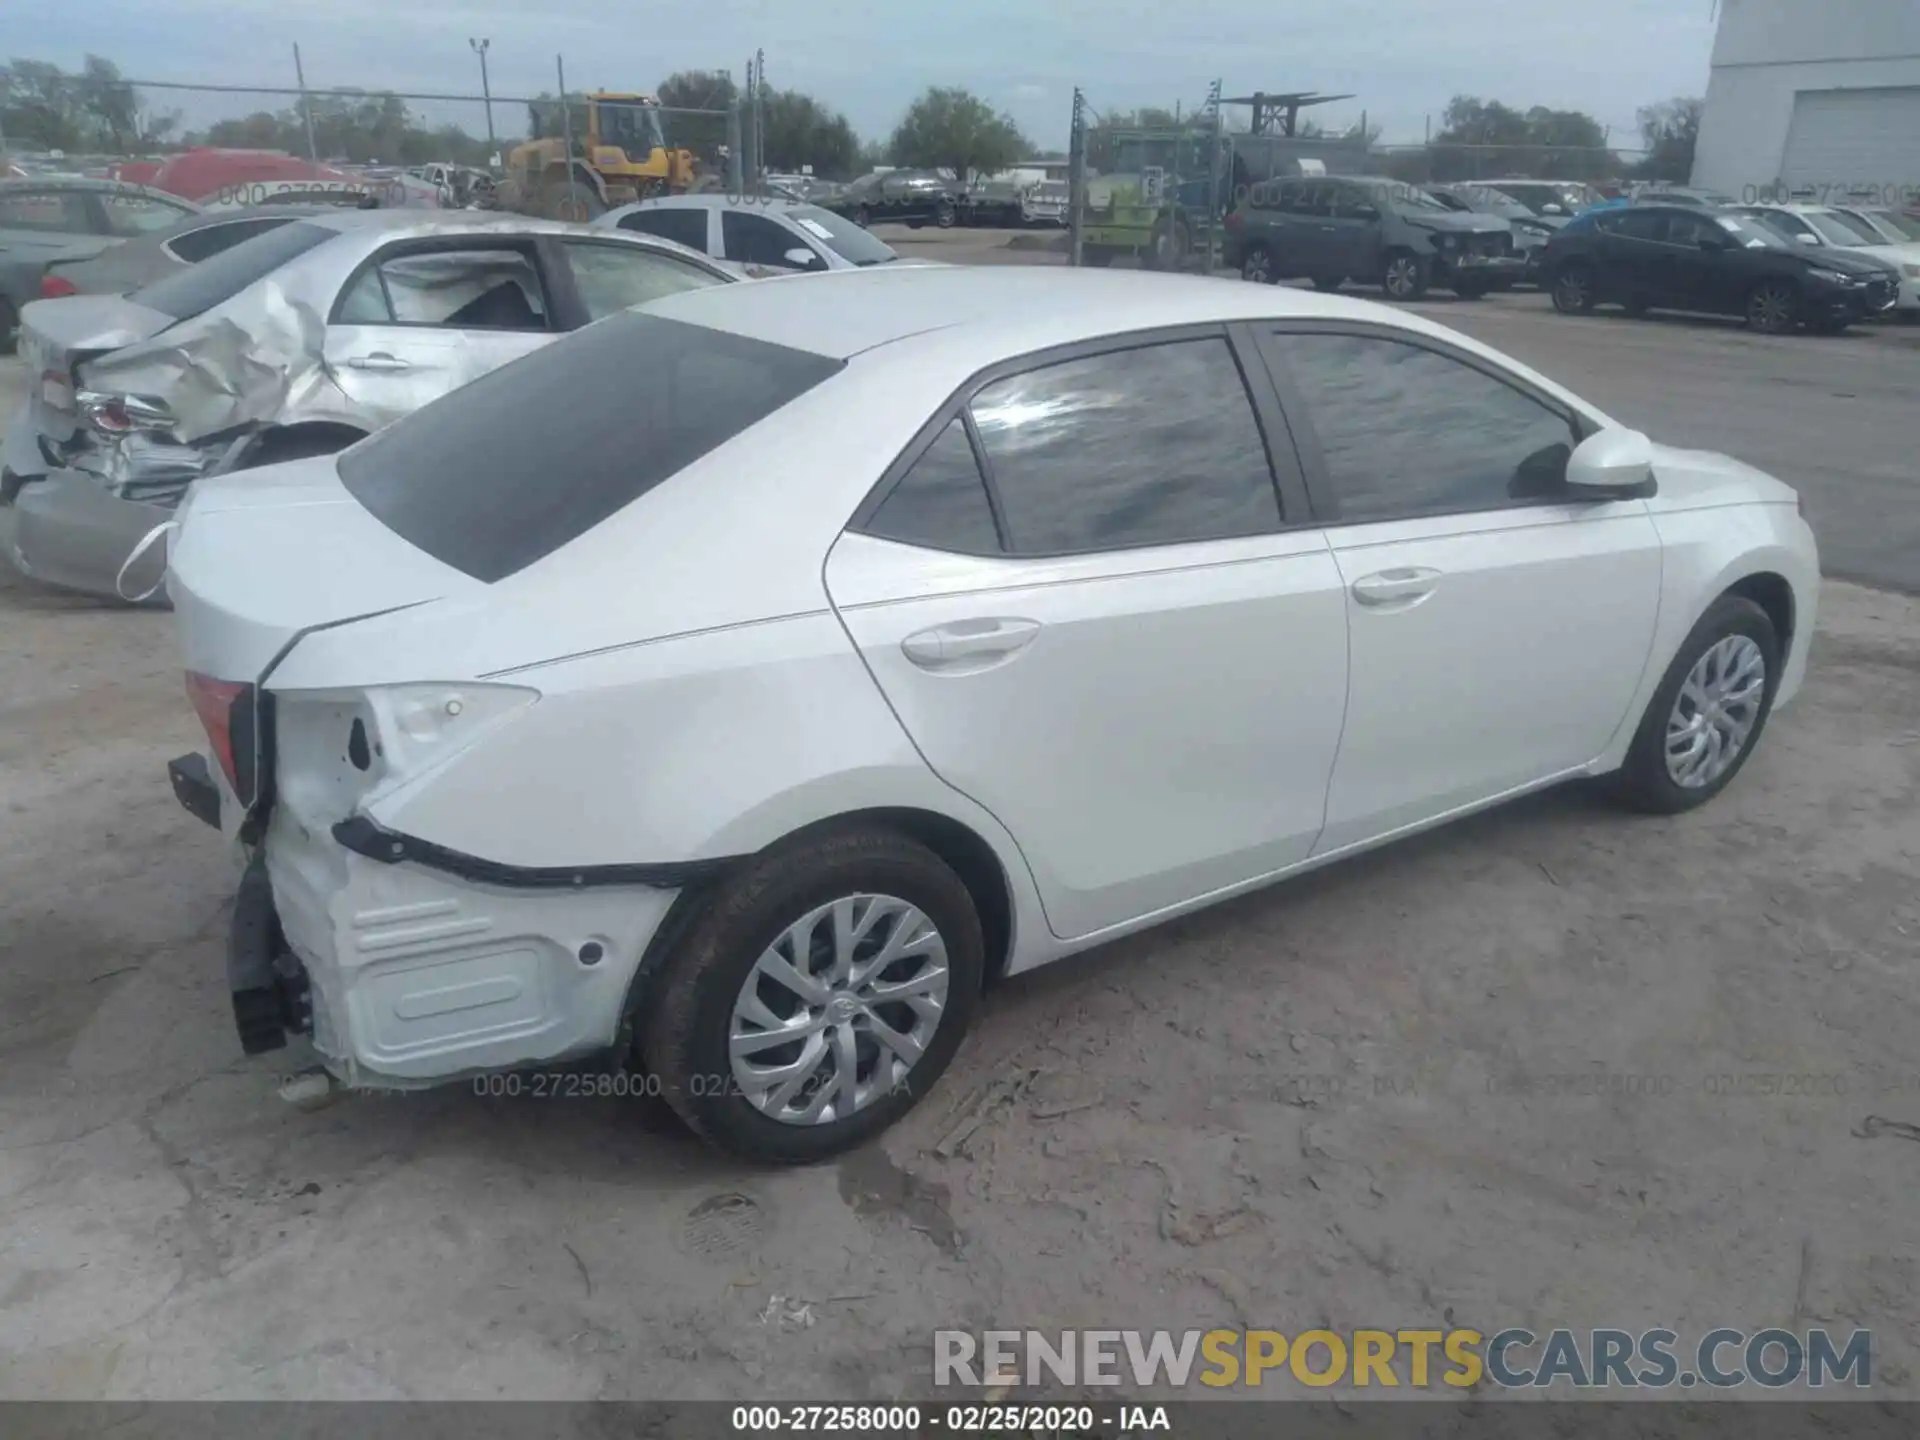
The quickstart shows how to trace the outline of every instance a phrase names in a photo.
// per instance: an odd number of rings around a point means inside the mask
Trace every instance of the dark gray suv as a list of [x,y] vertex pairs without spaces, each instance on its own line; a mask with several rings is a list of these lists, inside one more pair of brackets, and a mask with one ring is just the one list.
[[1333,290],[1349,279],[1378,284],[1394,299],[1415,300],[1436,285],[1469,300],[1512,285],[1526,274],[1525,260],[1517,254],[1508,220],[1495,215],[1455,212],[1419,188],[1381,177],[1317,177],[1278,180],[1250,187],[1225,220],[1225,261],[1249,280],[1270,283],[1283,278],[1309,277],[1319,289]]

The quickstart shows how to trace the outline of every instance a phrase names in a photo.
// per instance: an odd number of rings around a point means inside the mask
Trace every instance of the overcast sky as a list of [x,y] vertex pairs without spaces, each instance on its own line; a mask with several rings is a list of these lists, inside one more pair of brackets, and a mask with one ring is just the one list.
[[[1198,102],[1217,76],[1232,95],[1263,89],[1353,93],[1320,113],[1331,128],[1368,116],[1389,141],[1417,141],[1455,93],[1588,111],[1611,129],[1615,144],[1633,145],[1637,106],[1705,89],[1714,0],[1211,0],[970,0],[709,0],[663,6],[603,0],[318,0],[96,0],[85,6],[46,7],[8,38],[12,54],[76,67],[88,49],[105,54],[134,79],[292,84],[291,43],[299,41],[310,85],[478,93],[479,69],[467,38],[487,36],[493,93],[523,96],[554,88],[554,55],[565,57],[569,88],[649,89],[672,70],[730,68],[739,77],[752,50],[764,47],[769,84],[806,90],[844,111],[864,138],[886,136],[913,95],[928,84],[964,85],[1011,112],[1038,147],[1064,146],[1074,85],[1098,108]],[[277,98],[160,96],[149,97],[185,109],[189,124],[286,102]],[[479,132],[481,112],[417,106],[434,121],[454,117]],[[501,132],[519,132],[520,113],[495,111]]]

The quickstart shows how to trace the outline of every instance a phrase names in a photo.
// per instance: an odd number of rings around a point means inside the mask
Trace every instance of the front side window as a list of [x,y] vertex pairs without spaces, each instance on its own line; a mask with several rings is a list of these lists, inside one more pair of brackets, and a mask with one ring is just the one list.
[[708,212],[703,208],[675,207],[647,207],[620,217],[619,228],[649,234],[685,245],[702,253],[708,253]]
[[681,258],[630,245],[567,239],[563,244],[574,278],[576,291],[590,321],[676,293],[724,283],[718,276]]
[[344,323],[413,325],[470,330],[546,331],[549,313],[544,290],[530,253],[515,248],[473,247],[393,254],[363,269],[341,300],[337,315]]
[[786,256],[788,251],[808,249],[807,245],[780,224],[765,216],[741,211],[722,211],[722,235],[725,258],[738,263],[759,265],[788,270],[804,268]]
[[975,395],[971,408],[1003,512],[1008,549],[1014,553],[1053,554],[1173,544],[1271,532],[1281,524],[1277,494],[1261,432],[1238,364],[1224,339],[1211,338],[1149,345],[1065,361],[992,382]]
[[956,418],[898,481],[863,528],[872,535],[930,549],[973,554],[996,554],[1001,548],[985,484],[963,422]]
[[787,211],[787,218],[809,235],[858,267],[889,263],[899,258],[896,252],[869,232],[839,215],[816,206],[802,205]]
[[1298,387],[1338,497],[1341,522],[1355,523],[1504,508],[1518,501],[1559,495],[1576,436],[1570,420],[1522,391],[1460,360],[1398,340],[1343,334],[1281,334],[1276,343]]
[[1617,224],[1612,227],[1615,234],[1630,240],[1659,242],[1665,239],[1668,231],[1669,217],[1664,211],[1631,209],[1621,213]]

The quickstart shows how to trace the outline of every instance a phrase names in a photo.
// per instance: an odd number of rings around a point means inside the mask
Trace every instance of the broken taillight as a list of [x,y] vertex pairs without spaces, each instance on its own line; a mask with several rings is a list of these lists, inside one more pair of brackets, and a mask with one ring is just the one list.
[[217,761],[236,796],[241,793],[233,739],[233,714],[235,703],[249,688],[246,684],[219,680],[190,670],[185,677],[186,692],[207,734]]

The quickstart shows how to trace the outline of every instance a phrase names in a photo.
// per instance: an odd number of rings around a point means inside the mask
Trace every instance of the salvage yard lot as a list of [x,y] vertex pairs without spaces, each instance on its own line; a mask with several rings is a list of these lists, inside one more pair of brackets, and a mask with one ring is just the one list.
[[[274,1064],[241,1059],[223,988],[224,925],[235,874],[216,837],[176,807],[162,767],[201,738],[181,690],[166,617],[61,597],[0,572],[0,1396],[891,1397],[928,1391],[932,1330],[954,1326],[1528,1328],[1871,1327],[1877,1392],[1920,1392],[1920,1277],[1910,1240],[1920,1148],[1891,1130],[1856,1136],[1867,1115],[1920,1122],[1920,601],[1834,582],[1827,587],[1807,687],[1726,796],[1678,820],[1625,817],[1576,788],[1550,793],[1014,981],[994,993],[940,1090],[871,1149],[817,1169],[757,1173],[714,1157],[642,1100],[477,1096],[464,1088],[297,1110],[275,1097]],[[1656,437],[1732,450],[1805,487],[1830,571],[1920,591],[1916,332],[1777,341],[1689,321],[1564,320],[1519,296],[1423,307],[1540,367]],[[955,258],[1007,258],[976,236],[905,247]]]

